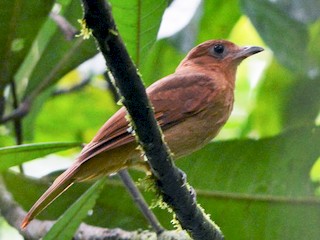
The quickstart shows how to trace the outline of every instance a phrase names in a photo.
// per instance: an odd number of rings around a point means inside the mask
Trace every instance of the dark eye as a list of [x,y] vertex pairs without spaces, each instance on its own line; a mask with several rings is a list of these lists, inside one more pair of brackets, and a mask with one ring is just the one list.
[[227,48],[221,43],[217,43],[213,45],[210,50],[210,54],[217,59],[224,59],[224,58],[227,54]]
[[217,44],[216,46],[215,44],[213,51],[214,49],[214,53],[218,55],[222,55],[224,53],[225,47],[223,45],[219,44]]

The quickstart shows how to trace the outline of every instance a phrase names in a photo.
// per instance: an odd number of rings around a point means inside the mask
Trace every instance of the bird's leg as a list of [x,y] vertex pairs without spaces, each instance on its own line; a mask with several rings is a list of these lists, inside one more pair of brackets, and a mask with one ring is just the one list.
[[127,190],[130,194],[136,204],[144,216],[150,224],[157,235],[160,235],[164,230],[160,223],[154,214],[150,209],[144,198],[137,187],[126,169],[119,171],[118,173],[125,186]]
[[189,185],[189,190],[191,197],[192,195],[193,204],[197,203],[196,202],[196,192],[194,188],[190,186]]
[[183,183],[182,187],[183,185],[184,187],[187,182],[187,177],[186,173],[182,171],[182,170],[178,168],[179,173],[183,182]]
[[[181,177],[183,183],[182,186],[185,186],[187,183],[187,176],[185,172],[178,168],[179,173]],[[187,186],[192,197],[194,203],[196,203],[196,192],[192,186],[189,185]]]

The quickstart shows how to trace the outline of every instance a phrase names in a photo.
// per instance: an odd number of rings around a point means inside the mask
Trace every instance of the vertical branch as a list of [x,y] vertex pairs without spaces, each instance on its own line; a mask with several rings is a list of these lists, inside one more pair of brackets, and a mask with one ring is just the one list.
[[[158,235],[159,235],[164,232],[164,229],[154,214],[148,206],[148,205],[143,196],[135,184],[129,173],[127,169],[124,169],[120,171],[119,170],[118,174],[127,190],[132,198],[139,209],[140,211],[148,222],[156,233]],[[120,97],[116,87],[114,85],[110,75],[108,71],[107,70],[104,74],[105,81],[109,84],[109,88],[111,91],[115,102],[118,102],[120,99]]]
[[84,18],[88,27],[91,28],[108,67],[114,77],[121,94],[124,98],[123,103],[131,117],[132,123],[135,128],[136,135],[138,136],[139,142],[147,157],[153,174],[157,180],[157,184],[163,196],[164,201],[173,209],[182,227],[190,233],[193,239],[211,239],[209,240],[224,239],[219,229],[203,212],[197,205],[193,191],[191,187],[187,187],[184,176],[178,168],[176,168],[171,158],[170,152],[164,141],[159,127],[156,121],[143,84],[119,34],[112,16],[110,7],[105,0],[83,0],[84,14]]

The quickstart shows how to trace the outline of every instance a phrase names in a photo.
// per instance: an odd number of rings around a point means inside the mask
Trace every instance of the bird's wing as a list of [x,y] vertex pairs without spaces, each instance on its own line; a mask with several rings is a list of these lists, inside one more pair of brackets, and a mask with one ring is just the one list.
[[162,129],[165,130],[171,127],[204,110],[215,95],[215,91],[216,87],[210,77],[204,74],[196,74],[187,74],[179,75],[177,74],[166,77],[161,82],[157,82],[149,87],[147,91],[154,108],[156,118]]
[[[156,82],[147,89],[147,93],[153,105],[156,118],[161,128],[165,130],[202,111],[207,105],[210,100],[214,95],[213,93],[215,89],[212,79],[204,74],[185,74],[181,75],[177,74],[172,74]],[[80,162],[85,161],[97,155],[102,152],[107,151],[126,144],[135,141],[134,137],[131,132],[130,128],[126,119],[126,109],[123,107],[105,123],[90,143],[82,151],[79,158]]]

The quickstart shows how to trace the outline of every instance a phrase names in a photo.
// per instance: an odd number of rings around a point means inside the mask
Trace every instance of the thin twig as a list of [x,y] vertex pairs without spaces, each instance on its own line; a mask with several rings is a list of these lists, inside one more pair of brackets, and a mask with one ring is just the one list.
[[[13,123],[14,125],[15,135],[16,145],[20,145],[23,143],[22,124],[22,119],[20,118],[16,118],[18,119],[14,119]],[[17,94],[16,89],[15,81],[13,79],[10,83],[11,91],[13,99],[13,107],[14,109],[18,109],[19,105],[19,102]],[[19,166],[19,171],[22,173],[24,173],[23,165],[21,163]]]
[[[18,145],[22,144],[22,127],[21,120],[19,119],[14,119],[14,125],[16,140],[16,144]],[[15,110],[19,108],[19,101],[16,92],[16,86],[14,81],[11,81],[10,84],[11,92],[13,100],[13,107]]]
[[20,119],[27,115],[30,109],[31,105],[29,101],[29,99],[26,99],[22,102],[21,102],[19,107],[6,116],[5,116],[1,119],[0,120],[0,124],[3,124],[9,121],[13,120]]
[[[5,107],[5,98],[2,94],[0,97],[0,121],[2,118],[4,113]],[[0,91],[1,93],[1,89]]]
[[117,89],[114,84],[113,80],[111,78],[112,76],[109,70],[105,71],[103,75],[105,79],[108,84],[108,88],[111,92],[114,100],[114,102],[118,102],[120,99],[120,97]]
[[75,37],[79,32],[76,28],[71,25],[66,18],[62,16],[57,13],[53,12],[50,13],[50,18],[55,22],[62,32],[67,40],[73,40]]
[[90,83],[91,79],[91,77],[87,77],[89,78],[86,78],[80,82],[81,83],[75,85],[68,89],[59,89],[55,90],[52,94],[53,97],[60,96],[66,94],[72,93],[73,92],[78,91],[82,89]]
[[118,173],[126,188],[134,200],[136,204],[137,205],[144,216],[150,224],[155,232],[157,233],[157,235],[161,234],[164,230],[160,223],[154,214],[149,208],[144,198],[139,190],[136,186],[131,177],[126,169],[119,171]]

